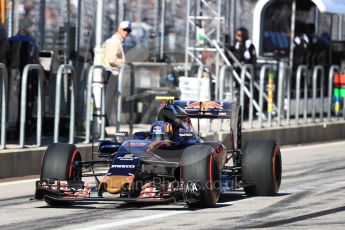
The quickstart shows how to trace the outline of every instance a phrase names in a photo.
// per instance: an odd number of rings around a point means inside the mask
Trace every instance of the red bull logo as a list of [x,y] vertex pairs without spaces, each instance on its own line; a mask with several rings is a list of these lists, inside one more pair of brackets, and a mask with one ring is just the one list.
[[187,104],[186,109],[200,109],[202,111],[207,111],[211,109],[223,109],[222,104],[216,103],[218,102],[210,101],[197,101],[195,102],[194,102]]

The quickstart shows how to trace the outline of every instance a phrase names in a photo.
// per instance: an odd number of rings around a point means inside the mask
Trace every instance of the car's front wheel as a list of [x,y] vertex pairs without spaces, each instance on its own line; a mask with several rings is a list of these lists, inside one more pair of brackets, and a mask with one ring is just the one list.
[[220,182],[221,176],[220,163],[217,159],[215,155],[215,151],[210,145],[204,144],[198,144],[189,147],[185,150],[181,160],[181,170],[182,180],[184,184],[184,190],[185,198],[186,202],[189,207],[202,208],[213,207],[217,202],[219,198],[220,192]]
[[[80,161],[82,160],[81,156],[76,146],[74,145],[62,143],[57,143],[49,146],[45,153],[42,162],[40,180],[63,181],[81,181],[82,172],[80,167],[76,166],[73,162]],[[72,202],[59,201],[53,200],[48,197],[44,197],[45,201],[50,205],[67,205]]]

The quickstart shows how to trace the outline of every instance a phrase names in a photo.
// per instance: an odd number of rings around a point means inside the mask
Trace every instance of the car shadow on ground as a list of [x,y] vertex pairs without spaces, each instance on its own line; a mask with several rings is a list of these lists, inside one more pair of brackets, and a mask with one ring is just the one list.
[[221,203],[219,204],[235,201],[242,200],[248,198],[248,196],[246,196],[244,192],[240,192],[232,193],[228,192],[230,193],[223,193],[220,195],[218,203]]
[[[36,208],[43,209],[82,209],[89,210],[93,209],[98,210],[104,209],[105,210],[112,209],[114,204],[115,203],[103,202],[93,202],[89,201],[79,202],[74,202],[73,204],[67,205],[56,205],[52,206],[47,204],[43,201],[42,200],[43,205]],[[98,204],[102,204],[102,206],[93,206],[96,205],[100,205]]]

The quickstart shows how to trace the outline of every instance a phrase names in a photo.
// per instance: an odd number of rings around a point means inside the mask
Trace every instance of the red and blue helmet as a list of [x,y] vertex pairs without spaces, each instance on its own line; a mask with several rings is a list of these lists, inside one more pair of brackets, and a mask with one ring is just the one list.
[[155,121],[157,122],[153,122],[151,128],[150,133],[153,140],[169,140],[172,138],[173,132],[173,128],[171,124],[171,123],[163,121]]

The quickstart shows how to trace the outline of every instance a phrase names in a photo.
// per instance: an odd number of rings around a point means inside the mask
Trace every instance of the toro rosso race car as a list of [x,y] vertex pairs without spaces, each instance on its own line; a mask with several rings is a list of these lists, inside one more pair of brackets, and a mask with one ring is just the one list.
[[[75,145],[60,143],[49,146],[45,153],[42,161],[40,179],[36,184],[35,199],[43,199],[50,205],[72,204],[76,201],[114,201],[156,203],[166,203],[178,201],[183,201],[190,207],[211,207],[215,205],[222,193],[236,190],[243,188],[247,196],[272,196],[278,193],[281,181],[282,167],[280,149],[275,141],[267,140],[255,140],[247,142],[242,149],[241,142],[241,107],[234,102],[226,101],[183,101],[170,98],[159,98],[166,100],[158,112],[158,120],[153,123],[149,131],[134,133],[133,137],[125,141],[113,140],[100,141],[98,148],[98,155],[100,160],[83,161],[80,152]],[[221,143],[213,141],[204,141],[193,129],[190,118],[225,119],[231,119],[230,123],[229,143]],[[101,164],[107,167],[107,172],[103,174],[95,173],[93,166]],[[96,185],[92,188],[82,179],[90,176],[95,177]]]

